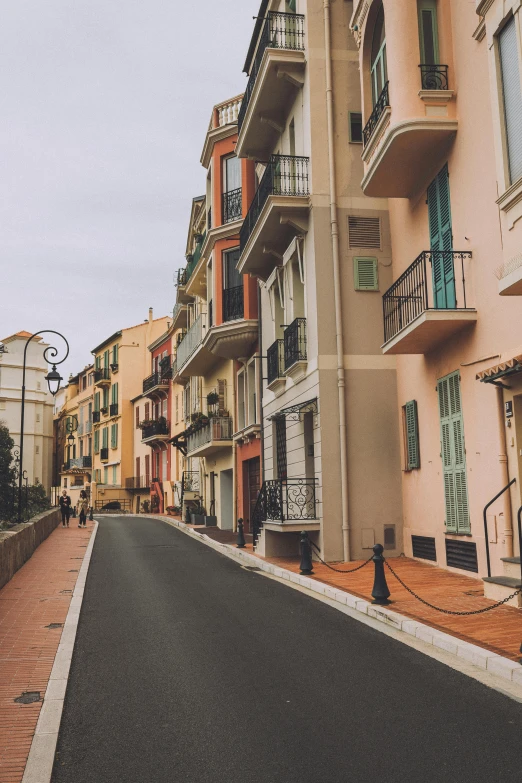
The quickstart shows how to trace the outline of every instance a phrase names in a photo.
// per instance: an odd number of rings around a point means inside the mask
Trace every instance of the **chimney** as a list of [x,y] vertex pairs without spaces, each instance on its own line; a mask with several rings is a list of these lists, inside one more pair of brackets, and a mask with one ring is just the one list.
[[148,317],[149,323],[152,323],[153,319],[153,308],[151,307],[149,307],[149,315]]

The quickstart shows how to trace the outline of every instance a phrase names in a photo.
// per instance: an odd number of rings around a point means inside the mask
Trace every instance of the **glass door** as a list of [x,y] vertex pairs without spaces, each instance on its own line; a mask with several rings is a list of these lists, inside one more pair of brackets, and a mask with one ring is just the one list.
[[381,3],[375,24],[372,47],[371,62],[372,97],[374,106],[376,105],[387,80],[386,44],[385,35],[385,28],[384,9]]
[[421,57],[421,64],[431,65],[435,65],[439,63],[438,35],[437,24],[436,4],[435,0],[418,0],[419,30],[420,53]]

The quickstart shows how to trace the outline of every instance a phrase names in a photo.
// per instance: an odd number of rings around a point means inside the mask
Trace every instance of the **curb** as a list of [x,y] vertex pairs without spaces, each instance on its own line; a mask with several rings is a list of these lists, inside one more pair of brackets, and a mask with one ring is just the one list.
[[50,783],[69,673],[87,574],[99,523],[94,519],[94,527],[79,572],[58,648],[44,698],[23,777],[22,783]]
[[361,615],[365,615],[458,658],[507,681],[522,686],[522,666],[514,661],[474,644],[461,640],[450,634],[439,631],[428,625],[381,606],[376,605],[355,595],[339,590],[317,580],[291,572],[232,546],[215,541],[205,534],[188,527],[185,523],[170,517],[154,516],[153,518],[162,520],[240,563],[246,563],[279,578],[289,581],[327,598],[342,607],[348,607]]

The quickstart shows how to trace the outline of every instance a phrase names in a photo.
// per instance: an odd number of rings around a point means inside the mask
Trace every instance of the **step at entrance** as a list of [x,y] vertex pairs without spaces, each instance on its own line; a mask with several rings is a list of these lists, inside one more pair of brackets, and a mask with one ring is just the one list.
[[[484,587],[484,596],[490,600],[496,601],[500,601],[506,598],[516,590],[522,587],[522,583],[519,572],[518,577],[504,576],[504,575],[488,577],[483,577]],[[509,600],[506,605],[518,607],[522,607],[522,593]]]

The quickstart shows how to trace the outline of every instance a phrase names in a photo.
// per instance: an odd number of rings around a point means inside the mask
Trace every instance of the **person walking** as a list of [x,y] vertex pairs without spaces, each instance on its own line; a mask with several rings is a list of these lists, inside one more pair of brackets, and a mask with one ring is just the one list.
[[69,519],[71,511],[71,499],[66,490],[64,489],[62,494],[59,499],[60,511],[61,509],[62,525],[64,527],[69,526]]
[[89,502],[85,490],[81,490],[79,498],[79,523],[78,527],[85,528],[86,526],[87,515],[89,507]]

